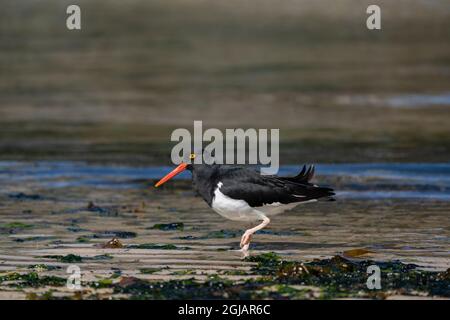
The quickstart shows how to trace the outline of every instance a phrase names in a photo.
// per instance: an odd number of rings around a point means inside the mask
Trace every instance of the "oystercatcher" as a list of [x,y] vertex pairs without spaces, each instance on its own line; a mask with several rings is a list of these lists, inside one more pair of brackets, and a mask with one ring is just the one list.
[[[207,203],[212,209],[225,218],[237,221],[262,221],[259,225],[245,231],[241,239],[240,246],[242,251],[247,251],[253,234],[270,224],[270,217],[294,208],[298,205],[316,201],[321,198],[327,198],[333,201],[333,189],[325,187],[320,187],[309,182],[314,174],[314,166],[304,166],[300,173],[293,177],[265,176],[251,168],[214,164],[210,165],[204,164],[189,164],[184,162],[156,183],[156,188],[185,170],[192,171],[193,188]],[[196,154],[190,154],[190,160],[194,159]]]

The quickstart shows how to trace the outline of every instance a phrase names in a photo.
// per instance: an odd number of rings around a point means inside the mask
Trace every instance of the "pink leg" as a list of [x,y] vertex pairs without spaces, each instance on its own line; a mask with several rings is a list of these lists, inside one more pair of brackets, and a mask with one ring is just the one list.
[[257,231],[262,229],[267,226],[270,222],[270,220],[268,217],[264,217],[262,223],[253,228],[246,230],[241,239],[240,245],[241,249],[241,251],[247,251],[249,247],[250,242],[253,234]]

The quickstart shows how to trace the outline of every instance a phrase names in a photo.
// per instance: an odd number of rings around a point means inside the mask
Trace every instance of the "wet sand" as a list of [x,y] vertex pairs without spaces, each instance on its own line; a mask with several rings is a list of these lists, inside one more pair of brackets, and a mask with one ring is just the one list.
[[[225,220],[211,210],[201,198],[195,197],[188,180],[174,180],[166,188],[152,188],[153,179],[136,179],[136,175],[157,175],[166,168],[99,167],[70,163],[50,164],[3,163],[1,172],[2,188],[1,200],[0,269],[4,275],[16,272],[24,274],[35,271],[41,276],[50,275],[67,279],[66,268],[74,263],[81,268],[83,284],[110,281],[118,282],[125,277],[157,281],[192,279],[207,281],[212,275],[237,282],[251,279],[258,280],[262,275],[252,269],[256,264],[237,251],[241,234],[249,225]],[[366,177],[360,172],[358,186],[351,176],[344,174],[346,166],[326,167],[316,180],[337,186],[338,201],[309,204],[274,218],[270,226],[255,236],[251,248],[250,256],[273,252],[288,261],[308,262],[340,255],[344,257],[349,250],[364,249],[361,256],[346,256],[355,260],[394,261],[417,265],[418,269],[439,272],[450,269],[450,226],[448,216],[450,206],[445,189],[447,176],[427,174],[427,180],[439,177],[434,184],[440,186],[428,199],[420,198],[414,192],[406,198],[399,190],[408,190],[400,176],[406,174],[394,166],[391,172],[365,169]],[[50,288],[45,286],[15,288],[2,283],[1,298],[32,298],[29,293],[45,294]],[[125,294],[113,293],[111,288],[96,289],[88,285],[83,297],[130,297]],[[64,296],[73,297],[75,293],[63,286],[53,288],[52,297]],[[76,172],[98,172],[103,183],[88,181]],[[122,248],[102,248],[101,246],[115,237],[123,244]],[[381,172],[390,177],[391,185],[373,184],[373,180],[383,180]],[[376,188],[390,189],[391,193],[388,200],[378,195]],[[420,189],[420,174],[413,176],[408,170],[408,181],[416,179],[415,189]],[[373,191],[373,196],[360,198],[361,187]],[[60,260],[69,255],[80,256],[82,261]],[[158,226],[158,224],[180,223],[170,226]],[[116,177],[104,173],[116,171]],[[392,291],[387,296],[399,294],[399,291]],[[12,174],[16,175],[14,179],[5,180]],[[428,188],[432,188],[433,183],[428,182]],[[191,298],[197,298],[194,290]],[[392,178],[395,171],[398,178]],[[391,187],[397,181],[396,188]]]

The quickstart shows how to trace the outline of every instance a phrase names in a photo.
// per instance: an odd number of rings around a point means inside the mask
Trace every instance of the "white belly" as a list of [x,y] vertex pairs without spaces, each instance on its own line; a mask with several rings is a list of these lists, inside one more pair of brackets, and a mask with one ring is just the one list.
[[[214,193],[215,194],[212,203],[212,209],[222,216],[226,218],[231,220],[242,221],[250,221],[261,220],[264,218],[264,214],[255,210],[251,207],[250,207],[246,201],[233,199],[225,195],[220,191],[218,186]],[[219,182],[219,186],[222,185]]]
[[246,201],[242,200],[233,199],[227,196],[220,191],[222,184],[220,181],[214,193],[214,197],[212,203],[212,209],[222,216],[228,219],[238,221],[254,221],[263,220],[264,217],[279,214],[287,210],[293,209],[293,208],[302,203],[310,202],[315,200],[285,204],[277,203],[268,204],[261,207],[252,208]]

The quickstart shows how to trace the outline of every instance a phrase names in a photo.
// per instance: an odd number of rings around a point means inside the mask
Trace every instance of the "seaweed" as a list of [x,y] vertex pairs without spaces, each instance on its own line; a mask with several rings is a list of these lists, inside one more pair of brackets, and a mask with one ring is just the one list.
[[90,239],[87,237],[81,236],[79,237],[75,240],[79,243],[86,243],[90,242]]
[[67,281],[68,280],[60,277],[52,276],[39,276],[37,272],[31,272],[26,274],[12,273],[2,276],[0,276],[0,284],[4,285],[4,282],[11,282],[8,286],[21,287],[19,288],[30,287],[34,287],[34,288],[46,286],[57,286],[57,287],[66,285]]
[[136,232],[117,230],[109,230],[107,231],[98,231],[94,233],[91,237],[94,238],[112,238],[110,237],[116,238],[125,239],[138,237],[137,236]]
[[199,238],[191,235],[186,235],[188,236],[181,236],[176,239],[185,240],[196,240]]
[[183,247],[177,246],[173,244],[159,244],[147,243],[145,244],[131,245],[127,246],[127,248],[138,249],[150,249],[169,250],[189,250],[192,248],[184,246]]
[[[386,297],[386,291],[394,290],[405,294],[414,295],[419,291],[429,294],[450,297],[450,285],[448,281],[450,270],[441,273],[419,270],[414,265],[401,263],[397,261],[389,262],[376,262],[368,260],[359,262],[351,261],[340,256],[335,256],[329,259],[317,260],[306,263],[284,260],[274,253],[267,253],[245,259],[257,263],[252,269],[252,274],[263,276],[256,279],[250,279],[243,282],[226,280],[216,276],[208,278],[205,282],[200,282],[193,279],[158,282],[147,281],[135,278],[124,278],[118,284],[114,285],[114,293],[128,293],[132,299],[309,299],[324,298],[361,297],[381,299]],[[371,290],[366,287],[367,276],[367,267],[373,264],[378,265],[382,271],[384,279],[382,290]],[[185,271],[176,274],[191,274],[190,270]],[[231,270],[222,274],[234,274]]]
[[235,269],[237,270],[225,270],[220,273],[223,275],[247,275],[248,273],[247,271],[243,270]]
[[[323,298],[334,298],[344,296],[354,296],[361,295],[378,297],[381,292],[388,290],[400,290],[406,294],[411,294],[415,291],[422,291],[431,295],[450,296],[450,283],[445,278],[445,274],[417,269],[415,264],[405,264],[398,261],[380,262],[370,260],[358,261],[353,261],[340,256],[335,256],[329,259],[317,260],[306,263],[302,263],[295,261],[285,261],[272,252],[253,257],[248,257],[248,261],[258,262],[252,269],[255,274],[269,275],[279,283],[291,284],[310,285],[323,288]],[[368,289],[366,282],[368,277],[367,269],[372,265],[376,265],[381,269],[382,291]]]
[[28,229],[34,227],[34,225],[20,222],[9,222],[11,223],[0,224],[0,234],[12,234],[16,233],[25,229]]
[[27,242],[34,241],[32,242],[43,241],[50,240],[54,239],[54,236],[34,236],[30,237],[20,238],[16,238],[12,241],[17,242]]
[[90,286],[94,288],[109,288],[113,285],[114,281],[114,278],[105,278],[94,282],[89,283],[89,287]]
[[53,290],[49,290],[41,294],[40,295],[34,292],[31,292],[27,293],[26,298],[28,300],[55,300],[55,298],[53,295]]
[[92,260],[109,260],[113,259],[113,255],[112,257],[110,254],[105,254],[101,255],[97,255],[93,257],[87,259]]
[[16,193],[10,194],[8,196],[9,198],[21,201],[26,200],[40,200],[43,198],[39,195],[35,194],[26,194],[22,192],[18,192],[20,193]]
[[50,271],[60,269],[62,268],[58,266],[54,266],[43,264],[35,264],[37,265],[32,265],[28,266],[28,269],[31,269],[35,271],[36,272]]
[[177,270],[172,272],[171,274],[174,275],[194,275],[198,273],[194,270],[188,269],[184,270]]
[[[254,263],[249,272],[242,270],[230,270],[222,271],[221,275],[252,275],[257,277],[252,279],[234,281],[222,278],[217,275],[208,277],[205,281],[198,281],[192,278],[180,280],[160,281],[143,280],[136,277],[121,276],[120,270],[116,270],[111,277],[87,283],[91,288],[108,288],[113,290],[113,294],[123,294],[132,299],[319,299],[330,299],[348,297],[358,297],[382,299],[395,292],[405,295],[422,295],[450,297],[450,269],[442,272],[435,272],[420,270],[413,264],[405,264],[398,261],[380,262],[369,260],[357,261],[338,256],[321,260],[317,259],[310,262],[288,261],[273,252],[269,252],[255,256],[247,257],[245,261]],[[58,286],[65,284],[65,279],[54,277],[39,277],[35,271],[25,275],[14,273],[0,277],[0,284],[25,287],[25,286],[38,287],[43,285]],[[366,287],[367,276],[367,266],[377,265],[382,273],[382,290],[371,290]],[[143,268],[139,270],[143,274],[151,274],[161,271],[163,268]],[[173,272],[174,275],[194,275],[197,271],[188,269]],[[50,293],[30,298],[48,299],[55,299]]]
[[55,259],[61,262],[65,263],[69,263],[82,262],[83,258],[77,255],[71,254],[69,254],[65,256],[59,255],[47,255],[42,257],[50,259]]
[[140,273],[145,274],[151,274],[159,272],[163,270],[162,268],[143,268],[139,269]]
[[251,269],[261,275],[272,275],[276,273],[277,269],[282,263],[281,257],[277,255],[277,254],[273,252],[265,253],[255,256],[246,257],[244,261],[253,262],[257,262],[257,266]]
[[67,227],[67,229],[68,231],[76,233],[76,232],[80,232],[87,231],[87,230],[82,228],[78,226],[71,226]]
[[119,213],[117,208],[115,207],[101,207],[96,205],[91,201],[87,204],[86,210],[92,212],[97,213],[101,216],[118,216]]
[[220,230],[218,231],[214,231],[210,232],[203,236],[197,237],[189,235],[187,236],[179,237],[179,239],[186,240],[194,240],[215,239],[225,239],[238,237],[239,233],[237,231],[225,230]]
[[230,281],[214,277],[209,279],[204,282],[198,282],[193,279],[178,280],[174,280],[163,282],[151,282],[132,277],[124,277],[121,281],[114,286],[114,293],[120,293],[129,294],[132,299],[210,299],[251,298],[251,293],[247,290],[238,290],[243,285],[238,285],[234,286]]
[[33,225],[20,222],[11,222],[9,223],[0,225],[0,228],[15,229],[25,229],[32,228],[33,226]]
[[[223,229],[216,231],[212,231],[202,236],[197,237],[190,235],[186,236],[178,237],[178,239],[185,240],[193,240],[216,239],[229,239],[238,237],[244,233],[244,230],[228,230]],[[300,234],[298,232],[290,231],[282,231],[262,230],[258,230],[255,234],[263,234],[281,236],[287,236]],[[304,235],[303,233],[300,235]]]
[[182,231],[184,228],[184,224],[180,222],[174,222],[176,223],[160,224],[156,224],[149,228],[147,229],[155,229],[165,231],[171,231],[175,230]]
[[218,238],[220,239],[229,238],[234,238],[238,236],[239,235],[238,232],[234,231],[226,230],[221,230],[217,231],[214,231],[210,232],[201,239],[205,239]]

